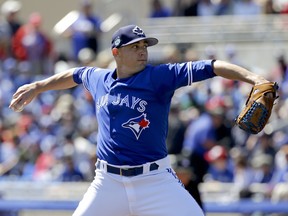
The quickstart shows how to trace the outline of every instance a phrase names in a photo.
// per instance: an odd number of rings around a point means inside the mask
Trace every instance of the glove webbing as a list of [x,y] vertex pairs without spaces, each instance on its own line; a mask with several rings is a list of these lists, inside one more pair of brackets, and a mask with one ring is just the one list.
[[[262,103],[254,102],[251,107],[248,111],[243,117],[242,121],[246,128],[246,129],[247,131],[247,127],[250,132],[255,134],[259,132],[257,131],[255,131],[255,125],[250,122],[253,120],[251,120],[255,114],[255,110],[257,109],[262,111],[260,115],[261,116],[258,120],[258,126],[259,128],[263,128],[266,123],[266,120],[268,115],[268,111],[264,105]],[[240,128],[245,129],[245,128],[241,127],[239,124]]]

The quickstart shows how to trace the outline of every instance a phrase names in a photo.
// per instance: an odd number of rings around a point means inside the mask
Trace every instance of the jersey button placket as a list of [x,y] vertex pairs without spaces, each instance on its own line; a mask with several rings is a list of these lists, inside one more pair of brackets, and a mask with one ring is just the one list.
[[114,122],[116,118],[114,114],[113,116],[112,114],[110,122],[111,131],[110,134],[111,132],[111,137],[114,139],[116,136],[116,129],[114,127]]
[[111,88],[109,94],[109,98],[110,104],[109,102],[110,109],[108,106],[108,109],[110,113],[110,125],[111,129],[110,130],[111,136],[113,139],[116,138],[116,129],[112,126],[114,126],[114,122],[116,118],[116,114],[114,113],[113,112],[114,107],[113,106],[111,103],[111,100],[112,102],[115,95],[115,91],[112,87],[112,90]]

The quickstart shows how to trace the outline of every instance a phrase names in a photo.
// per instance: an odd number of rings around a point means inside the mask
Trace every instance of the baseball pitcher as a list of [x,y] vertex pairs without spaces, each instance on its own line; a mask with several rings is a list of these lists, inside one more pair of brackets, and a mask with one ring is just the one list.
[[96,116],[99,124],[97,146],[97,158],[95,178],[72,216],[188,216],[203,216],[203,212],[191,195],[187,192],[171,167],[167,152],[165,140],[167,135],[168,121],[171,99],[175,91],[179,88],[217,76],[249,83],[253,85],[269,82],[263,77],[255,74],[239,66],[218,60],[202,60],[191,62],[160,64],[156,66],[147,64],[148,54],[148,47],[158,44],[158,40],[153,37],[147,37],[142,29],[135,25],[128,25],[117,30],[112,37],[111,52],[115,59],[116,69],[106,69],[95,67],[77,67],[62,72],[45,79],[21,86],[15,93],[9,107],[16,111],[20,111],[42,92],[50,90],[57,90],[71,88],[81,83],[91,94],[95,102]]

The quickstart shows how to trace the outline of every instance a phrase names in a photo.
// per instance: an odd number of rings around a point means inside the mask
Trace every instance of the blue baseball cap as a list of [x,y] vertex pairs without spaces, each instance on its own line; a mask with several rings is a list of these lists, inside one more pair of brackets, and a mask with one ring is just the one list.
[[139,27],[135,25],[130,25],[122,27],[115,32],[112,37],[112,43],[111,41],[112,47],[113,48],[118,48],[137,42],[141,40],[145,40],[148,44],[148,46],[152,46],[157,44],[158,43],[158,39],[153,37],[146,37],[146,36],[143,30]]

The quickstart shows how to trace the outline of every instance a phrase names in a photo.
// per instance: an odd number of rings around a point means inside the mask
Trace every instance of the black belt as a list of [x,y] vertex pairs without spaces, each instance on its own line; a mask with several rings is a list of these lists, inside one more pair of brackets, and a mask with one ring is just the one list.
[[[112,166],[107,164],[106,167],[107,167],[107,171],[108,173],[117,174],[123,176],[132,177],[130,176],[135,176],[143,174],[144,169],[143,166],[131,168],[121,168]],[[157,170],[159,167],[159,166],[156,162],[150,164],[149,171]],[[96,164],[96,168],[100,169],[100,162],[99,160]]]

